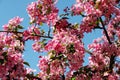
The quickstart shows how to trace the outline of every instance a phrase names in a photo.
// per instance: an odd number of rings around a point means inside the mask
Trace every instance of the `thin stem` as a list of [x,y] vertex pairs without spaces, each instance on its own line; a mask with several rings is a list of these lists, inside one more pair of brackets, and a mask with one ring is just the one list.
[[48,36],[50,36],[51,28],[52,27],[49,27]]

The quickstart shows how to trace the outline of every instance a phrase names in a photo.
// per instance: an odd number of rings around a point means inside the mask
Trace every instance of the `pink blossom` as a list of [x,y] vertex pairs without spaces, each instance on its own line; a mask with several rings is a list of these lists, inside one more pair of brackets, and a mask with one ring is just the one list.
[[5,36],[4,39],[4,43],[9,44],[13,43],[11,42],[13,41],[11,36]]
[[[82,13],[84,10],[84,4],[81,3],[77,3],[73,5],[71,9],[74,15],[78,15],[82,14]],[[77,2],[78,2],[78,1],[77,0]]]
[[9,26],[10,25],[6,24],[2,26],[5,31],[9,30]]
[[60,19],[57,23],[56,21],[55,27],[58,31],[65,30],[67,29],[65,28],[67,28],[69,24],[67,20],[65,19]]
[[40,60],[38,65],[40,69],[41,70],[45,73],[46,73],[49,67],[49,59],[46,57],[42,57]]
[[95,73],[92,78],[91,80],[102,80],[101,75],[99,73]]
[[37,71],[30,68],[26,68],[27,72],[27,74],[31,73]]
[[16,17],[15,17],[10,20],[9,20],[8,24],[12,26],[16,26],[20,24],[23,20],[23,18],[21,18],[18,16]]
[[51,75],[50,78],[50,80],[61,80],[61,79],[60,75]]
[[24,40],[29,40],[27,39],[34,40],[39,40],[40,38],[40,31],[38,27],[32,26],[33,27],[29,27],[28,30],[26,30],[23,32]]
[[[60,75],[64,74],[65,69],[64,71],[64,65],[62,65],[62,62],[58,60],[55,60],[51,62],[50,65],[50,73],[53,75],[59,75],[62,74]],[[57,71],[57,72],[56,73],[56,71]]]
[[119,75],[112,74],[114,75],[109,75],[108,78],[108,80],[119,80],[119,76],[118,78]]
[[33,50],[37,52],[39,52],[43,51],[43,49],[44,45],[39,41],[35,42],[32,46]]

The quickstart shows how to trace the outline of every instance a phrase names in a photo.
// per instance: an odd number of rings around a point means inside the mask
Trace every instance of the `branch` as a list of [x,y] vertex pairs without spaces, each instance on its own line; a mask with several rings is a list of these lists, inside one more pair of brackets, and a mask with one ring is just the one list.
[[112,73],[112,71],[115,61],[115,55],[111,55],[110,60],[110,66],[109,64],[110,73]]
[[88,54],[92,55],[92,52],[88,51],[90,50],[85,49],[85,52],[90,53]]
[[[38,35],[36,34],[31,36],[37,36],[45,38],[49,38],[52,39],[54,37],[43,35]],[[1,32],[11,33],[15,33],[18,34],[16,33],[23,34],[23,32],[10,31],[0,31]]]
[[65,75],[63,75],[65,74],[61,75],[61,79],[64,80],[65,80]]
[[24,32],[20,32],[12,31],[0,31],[1,32],[12,33],[18,33],[22,34]]
[[53,37],[49,36],[44,36],[40,35],[40,37],[48,38],[53,39]]
[[53,39],[53,37],[44,35],[39,35],[36,34],[32,36],[36,36],[40,37]]
[[[77,76],[77,75],[84,74],[87,76],[85,77],[91,77],[92,76],[91,73],[95,73],[96,71],[97,70],[93,70],[88,66],[82,66],[84,67],[80,67],[77,71],[73,72],[73,74],[71,78],[73,78]],[[87,74],[86,75],[86,73],[87,73]]]
[[113,43],[111,42],[108,34],[106,29],[105,28],[102,18],[100,16],[100,20],[104,31],[107,39],[110,45],[111,44]]
[[[110,57],[110,66],[109,64],[110,73],[112,73],[113,68],[115,61],[115,59],[116,55],[115,57],[114,52]],[[103,29],[105,32],[106,37],[110,45],[111,44],[113,43],[111,42],[106,29],[105,28],[104,24],[101,17],[100,18],[100,19]]]
[[41,78],[28,74],[27,73],[26,77],[31,80],[31,79],[34,80],[32,79],[43,80]]

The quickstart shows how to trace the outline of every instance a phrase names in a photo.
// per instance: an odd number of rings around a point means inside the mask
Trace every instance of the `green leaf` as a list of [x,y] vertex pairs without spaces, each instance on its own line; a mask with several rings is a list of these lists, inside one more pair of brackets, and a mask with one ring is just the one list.
[[2,55],[4,58],[5,59],[0,59],[0,63],[1,65],[4,64],[7,60],[7,52],[3,52]]
[[17,25],[18,29],[24,29],[23,26],[19,25],[18,26]]
[[66,47],[69,54],[70,53],[75,53],[75,48],[73,43],[70,44],[66,46],[68,47]]
[[55,60],[56,59],[55,55],[52,54],[50,57],[50,59]]
[[3,52],[2,56],[6,57],[7,56],[7,52]]
[[42,4],[38,4],[37,7],[40,9],[42,9]]
[[50,73],[50,64],[48,63],[49,68],[48,66],[46,73],[49,75]]
[[30,67],[29,63],[28,62],[24,62],[22,63]]
[[50,73],[50,69],[48,68],[46,72],[48,75]]
[[41,30],[41,35],[44,35],[45,33],[45,31],[43,30]]
[[4,64],[5,60],[4,62],[4,59],[0,59],[0,65]]
[[74,77],[72,78],[71,79],[71,80],[75,80],[75,77]]
[[7,61],[7,52],[3,52],[2,56],[4,57],[4,62]]
[[74,25],[74,29],[76,29],[80,26],[79,25],[78,23]]
[[32,24],[36,22],[37,21],[33,20],[29,23],[31,25]]
[[43,23],[41,22],[38,24],[41,26],[43,26]]
[[50,14],[51,12],[51,8],[49,6],[48,9],[47,8],[46,14]]

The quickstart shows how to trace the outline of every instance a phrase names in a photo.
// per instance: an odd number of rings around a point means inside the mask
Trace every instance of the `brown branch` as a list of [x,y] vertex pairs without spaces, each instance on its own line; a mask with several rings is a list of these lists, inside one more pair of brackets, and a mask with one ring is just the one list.
[[116,55],[115,57],[115,55],[111,55],[110,60],[110,65],[109,66],[110,72],[111,74],[113,70],[112,70],[114,66],[115,60]]
[[[36,34],[31,36],[37,36],[45,38],[49,38],[52,39],[54,37],[43,35],[38,35]],[[18,33],[23,34],[23,32],[10,31],[0,31],[1,32],[12,33],[16,33],[17,34]]]
[[92,55],[92,52],[88,51],[90,50],[85,49],[85,52],[90,53],[88,54]]
[[27,73],[26,77],[31,80],[32,79],[43,80],[41,78],[28,74]]
[[[115,57],[114,52],[110,57],[110,64],[109,65],[110,73],[112,73],[115,62],[115,59],[116,55]],[[110,45],[111,44],[113,43],[111,42],[108,34],[106,29],[105,28],[104,24],[101,17],[100,16],[100,20],[104,31],[107,39]]]
[[40,35],[40,37],[48,38],[52,39],[54,37],[49,36],[45,36],[44,34],[44,36]]
[[22,33],[20,34],[24,33],[22,32],[11,31],[0,31],[1,32],[12,33]]
[[50,36],[51,31],[51,27],[49,27],[48,36]]
[[31,36],[39,36],[40,37],[53,39],[53,37],[44,35],[38,35],[36,34]]
[[110,45],[111,44],[113,43],[111,42],[108,34],[103,22],[102,18],[100,16],[99,20],[100,19],[103,29],[105,33],[105,35]]

